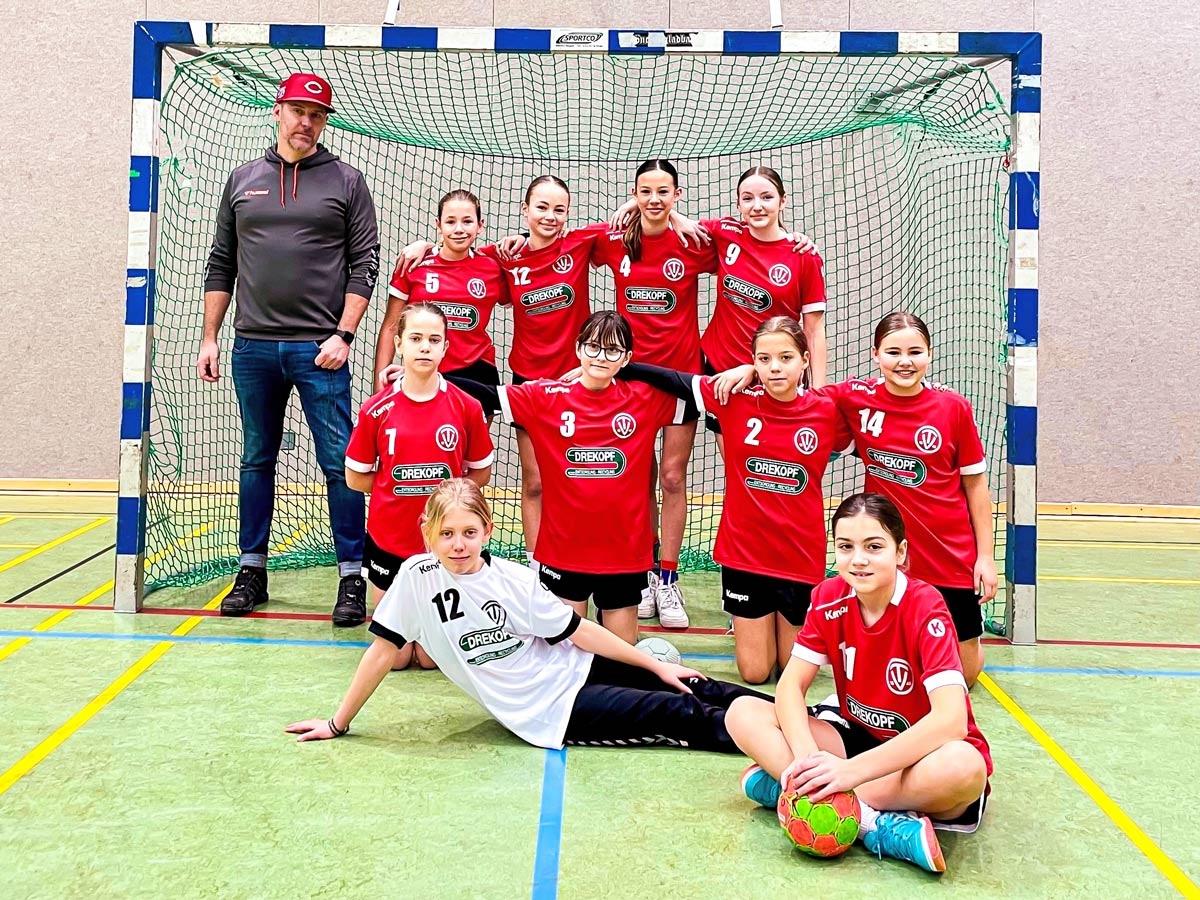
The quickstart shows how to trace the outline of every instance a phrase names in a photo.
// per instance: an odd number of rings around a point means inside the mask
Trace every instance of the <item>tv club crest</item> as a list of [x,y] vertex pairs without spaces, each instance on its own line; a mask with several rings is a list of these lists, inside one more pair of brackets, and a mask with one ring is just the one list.
[[775,285],[781,287],[787,285],[790,281],[792,276],[789,268],[782,264],[776,264],[771,267],[768,273],[769,280]]
[[473,278],[468,281],[467,288],[469,294],[476,299],[483,299],[486,295],[486,284],[481,278]]
[[632,436],[636,429],[636,421],[633,416],[625,412],[621,412],[616,415],[612,421],[612,426],[614,434],[619,438],[626,439]]
[[573,261],[570,255],[565,254],[556,259],[552,266],[553,271],[559,274],[566,274],[570,272],[573,266]]
[[685,266],[683,262],[676,258],[670,258],[664,263],[662,271],[665,277],[672,282],[678,282],[685,276],[686,272]]
[[928,454],[935,453],[942,448],[942,437],[938,429],[933,426],[926,425],[919,428],[916,432],[914,438],[914,443],[918,451]]
[[444,451],[448,452],[454,450],[457,446],[459,442],[459,435],[457,429],[451,425],[447,424],[438,428],[435,435],[435,439],[438,447]]
[[794,443],[797,450],[803,454],[810,455],[817,450],[819,441],[815,430],[809,427],[802,427],[794,434]]

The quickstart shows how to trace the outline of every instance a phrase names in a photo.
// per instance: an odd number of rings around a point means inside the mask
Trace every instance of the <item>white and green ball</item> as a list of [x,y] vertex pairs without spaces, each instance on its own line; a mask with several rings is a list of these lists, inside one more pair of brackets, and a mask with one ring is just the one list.
[[637,649],[659,660],[679,665],[681,657],[679,650],[667,640],[657,637],[648,637],[635,644]]

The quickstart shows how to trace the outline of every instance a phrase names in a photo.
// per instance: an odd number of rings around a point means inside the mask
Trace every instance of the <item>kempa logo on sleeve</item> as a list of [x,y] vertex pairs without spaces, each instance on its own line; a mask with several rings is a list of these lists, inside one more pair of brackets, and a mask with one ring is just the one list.
[[566,450],[566,458],[569,465],[565,471],[566,476],[572,478],[614,478],[620,476],[626,468],[626,458],[622,451],[614,448],[596,448],[574,447]]
[[657,288],[627,287],[624,292],[626,303],[626,311],[630,313],[657,314],[665,314],[671,312],[677,304],[677,298],[674,292],[668,289]]
[[568,307],[573,303],[575,296],[573,289],[565,283],[561,283],[552,286],[531,291],[521,295],[519,302],[527,315],[534,316],[559,310]]
[[895,483],[916,487],[923,484],[927,476],[927,468],[924,462],[918,458],[901,454],[890,453],[875,449],[869,449],[867,453],[868,458],[867,473]]
[[763,312],[771,305],[772,297],[767,291],[757,286],[731,275],[725,275],[722,280],[722,286],[724,290],[724,296],[733,303],[756,312]]
[[907,730],[911,727],[909,722],[902,716],[892,711],[874,708],[860,703],[850,696],[846,695],[847,710],[851,716],[863,724],[879,731],[891,732],[895,735]]
[[450,329],[459,330],[472,330],[479,324],[480,316],[478,309],[472,306],[465,304],[447,303],[439,300],[437,305],[441,308],[447,319],[447,324]]
[[395,496],[418,496],[431,494],[440,482],[453,476],[449,466],[443,463],[399,465],[392,468],[391,477],[396,483],[392,490]]
[[745,480],[746,485],[752,489],[792,495],[801,494],[808,482],[808,473],[800,464],[755,457],[750,457],[746,464],[748,475]]

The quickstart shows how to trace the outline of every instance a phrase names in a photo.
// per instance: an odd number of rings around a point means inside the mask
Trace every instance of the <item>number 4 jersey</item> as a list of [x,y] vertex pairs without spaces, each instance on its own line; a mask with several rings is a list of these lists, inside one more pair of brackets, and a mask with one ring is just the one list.
[[858,598],[842,578],[828,578],[813,591],[809,613],[792,649],[792,656],[817,666],[830,665],[844,718],[858,723],[879,740],[887,740],[911,728],[931,711],[929,693],[948,685],[962,690],[967,707],[967,741],[983,755],[989,776],[992,772],[992,761],[987,743],[975,722],[960,661],[955,629],[944,600],[935,588],[898,572],[894,595],[879,620],[869,626],[864,623]]
[[485,551],[483,568],[471,575],[451,575],[432,554],[424,553],[406,560],[373,614],[370,632],[399,646],[416,640],[438,665],[442,673],[517,736],[534,745],[549,748],[561,747],[574,702],[590,671],[593,655],[574,646],[568,639],[579,625],[579,616],[540,585],[531,569],[507,560],[490,558]]

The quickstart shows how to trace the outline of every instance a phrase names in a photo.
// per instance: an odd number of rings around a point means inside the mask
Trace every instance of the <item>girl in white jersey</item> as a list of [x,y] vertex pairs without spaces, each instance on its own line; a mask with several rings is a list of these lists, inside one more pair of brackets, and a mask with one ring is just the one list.
[[593,622],[584,619],[542,587],[531,569],[508,560],[491,558],[483,548],[493,529],[491,512],[478,487],[466,479],[448,479],[429,498],[422,528],[431,552],[407,559],[375,612],[370,630],[376,638],[363,656],[345,698],[331,718],[300,721],[286,727],[300,742],[346,735],[354,717],[388,673],[395,648],[418,640],[445,675],[515,735],[536,746],[557,748],[566,743],[630,746],[669,745],[731,753],[739,752],[724,725],[726,710],[738,697],[769,712],[770,697],[739,686],[709,679],[692,669],[662,661],[641,652]]

